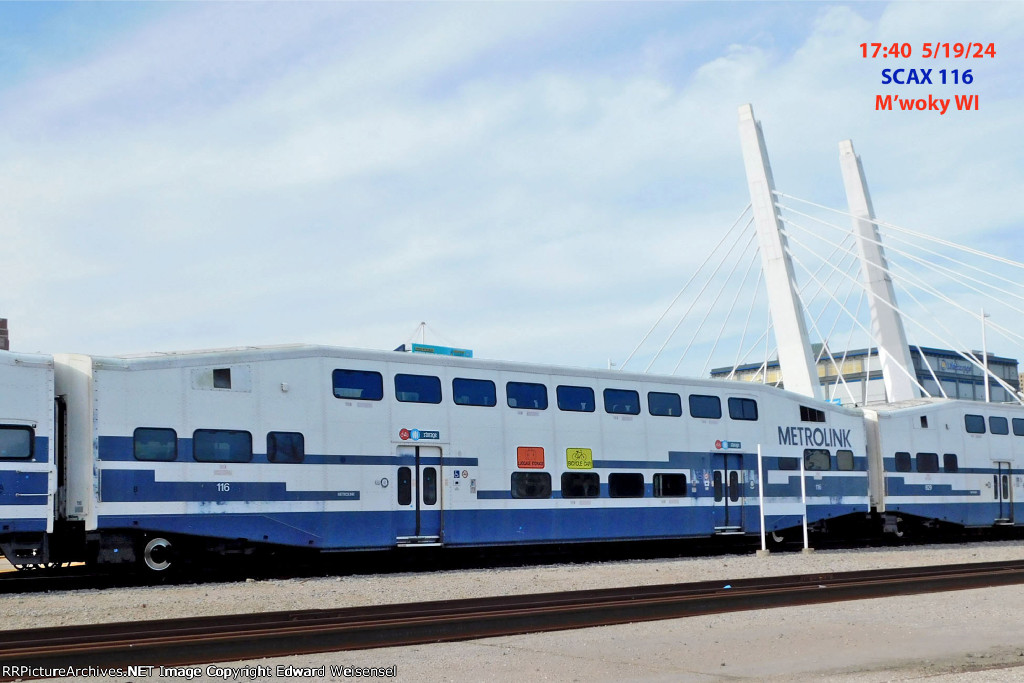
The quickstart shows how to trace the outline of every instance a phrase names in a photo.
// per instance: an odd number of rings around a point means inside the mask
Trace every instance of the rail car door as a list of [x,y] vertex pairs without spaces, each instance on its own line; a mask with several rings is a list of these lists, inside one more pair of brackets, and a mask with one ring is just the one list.
[[435,546],[441,544],[442,521],[442,465],[441,448],[432,446],[402,445],[397,448],[399,463],[396,474],[396,492],[398,509],[397,542],[399,546]]
[[739,453],[712,453],[712,484],[714,500],[714,531],[719,534],[742,533],[743,527],[742,512],[743,508],[742,459]]
[[993,482],[994,496],[998,504],[997,518],[993,521],[997,524],[1013,524],[1012,478],[1012,470],[1009,462],[998,461],[994,463],[997,468],[997,473],[993,475]]

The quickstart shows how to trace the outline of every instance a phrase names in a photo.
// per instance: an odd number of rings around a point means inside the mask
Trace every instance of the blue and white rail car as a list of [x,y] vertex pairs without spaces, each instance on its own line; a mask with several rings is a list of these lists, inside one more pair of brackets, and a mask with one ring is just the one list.
[[767,524],[771,530],[795,524],[799,497],[799,457],[808,464],[809,520],[815,522],[868,511],[864,428],[858,413],[759,385],[677,379],[412,354],[299,346],[122,358],[58,357],[57,391],[69,395],[68,429],[71,445],[67,499],[69,517],[83,521],[101,561],[127,561],[139,556],[154,570],[167,566],[170,546],[199,542],[208,547],[262,543],[327,550],[385,548],[400,545],[470,546],[699,536],[759,532],[756,445],[766,444]]
[[53,532],[55,519],[55,494],[57,490],[57,467],[54,455],[54,374],[52,357],[46,356],[4,352],[0,353],[0,551],[14,565],[42,564],[48,560],[48,534]]
[[872,475],[872,500],[877,511],[883,515],[888,530],[901,532],[908,522],[931,524],[942,522],[968,527],[986,527],[1024,523],[1024,408],[1012,405],[936,399],[923,399],[912,404],[865,412],[878,441]]

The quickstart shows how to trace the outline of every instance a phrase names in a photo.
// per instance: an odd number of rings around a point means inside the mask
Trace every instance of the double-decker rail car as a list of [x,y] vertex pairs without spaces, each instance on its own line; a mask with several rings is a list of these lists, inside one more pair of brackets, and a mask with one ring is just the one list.
[[869,513],[866,435],[860,413],[764,386],[400,353],[294,346],[115,358],[57,355],[56,390],[67,402],[66,518],[85,529],[89,558],[108,563],[140,560],[155,571],[168,567],[175,553],[198,548],[220,551],[264,545],[322,550],[378,549],[406,545],[470,546],[688,537],[760,532],[757,445],[764,452],[766,529],[774,530],[799,523],[801,458],[808,468],[808,517],[811,524]]
[[54,528],[57,485],[57,465],[54,455],[54,364],[49,356],[0,351],[0,472],[0,551],[14,564],[35,564],[43,561],[48,543]]
[[871,493],[874,508],[882,517],[888,530],[901,533],[916,526],[935,526],[943,523],[966,527],[1012,526],[1024,521],[1024,412],[1020,406],[953,400],[923,399],[903,405],[865,411],[872,439],[878,441],[873,453]]

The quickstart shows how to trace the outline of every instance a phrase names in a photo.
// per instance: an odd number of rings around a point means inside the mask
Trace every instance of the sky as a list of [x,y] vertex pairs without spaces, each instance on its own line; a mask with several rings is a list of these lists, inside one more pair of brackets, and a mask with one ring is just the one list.
[[[410,340],[421,320],[429,325],[426,342],[472,349],[477,357],[597,367],[624,361],[749,202],[737,126],[739,106],[750,102],[762,125],[779,191],[844,208],[837,143],[851,138],[864,164],[877,216],[891,223],[1024,261],[1024,145],[1020,127],[1024,105],[1024,2],[874,2],[266,3],[0,3],[0,316],[8,318],[14,351],[113,354],[290,343],[390,349]],[[876,111],[877,94],[918,98],[978,95],[977,111]],[[882,85],[882,70],[901,68],[972,71],[971,84]],[[995,57],[927,60],[919,56],[925,42],[994,44]],[[863,58],[861,44],[909,43],[910,59]],[[994,337],[988,350],[1013,356],[1024,352]],[[704,359],[681,368],[699,375]],[[1008,314],[999,321],[1022,332]]]

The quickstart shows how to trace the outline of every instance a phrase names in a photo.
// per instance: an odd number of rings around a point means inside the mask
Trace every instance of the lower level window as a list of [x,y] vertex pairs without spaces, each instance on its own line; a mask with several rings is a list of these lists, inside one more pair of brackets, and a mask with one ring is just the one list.
[[136,428],[133,434],[133,451],[135,459],[143,461],[173,461],[177,459],[177,438],[175,430],[167,428]]
[[561,479],[561,492],[563,498],[581,498],[598,497],[600,494],[600,482],[598,473],[588,472],[567,472],[562,474]]
[[269,462],[284,463],[300,463],[304,461],[304,439],[303,434],[295,432],[269,432],[267,436],[267,456]]
[[685,496],[687,492],[687,484],[686,475],[681,473],[659,473],[654,475],[653,480],[653,488],[654,496],[659,497],[674,497]]
[[643,474],[639,473],[613,473],[608,476],[608,484],[609,496],[614,498],[621,497],[631,497],[636,498],[643,497],[645,492]]
[[552,486],[550,473],[544,472],[513,472],[511,476],[511,493],[513,498],[520,499],[546,499],[551,497]]
[[203,462],[248,462],[252,460],[252,436],[248,431],[234,430],[218,430],[200,429],[193,432],[193,456],[196,461]]
[[0,460],[26,460],[32,458],[33,454],[34,431],[31,427],[16,425],[0,425]]

